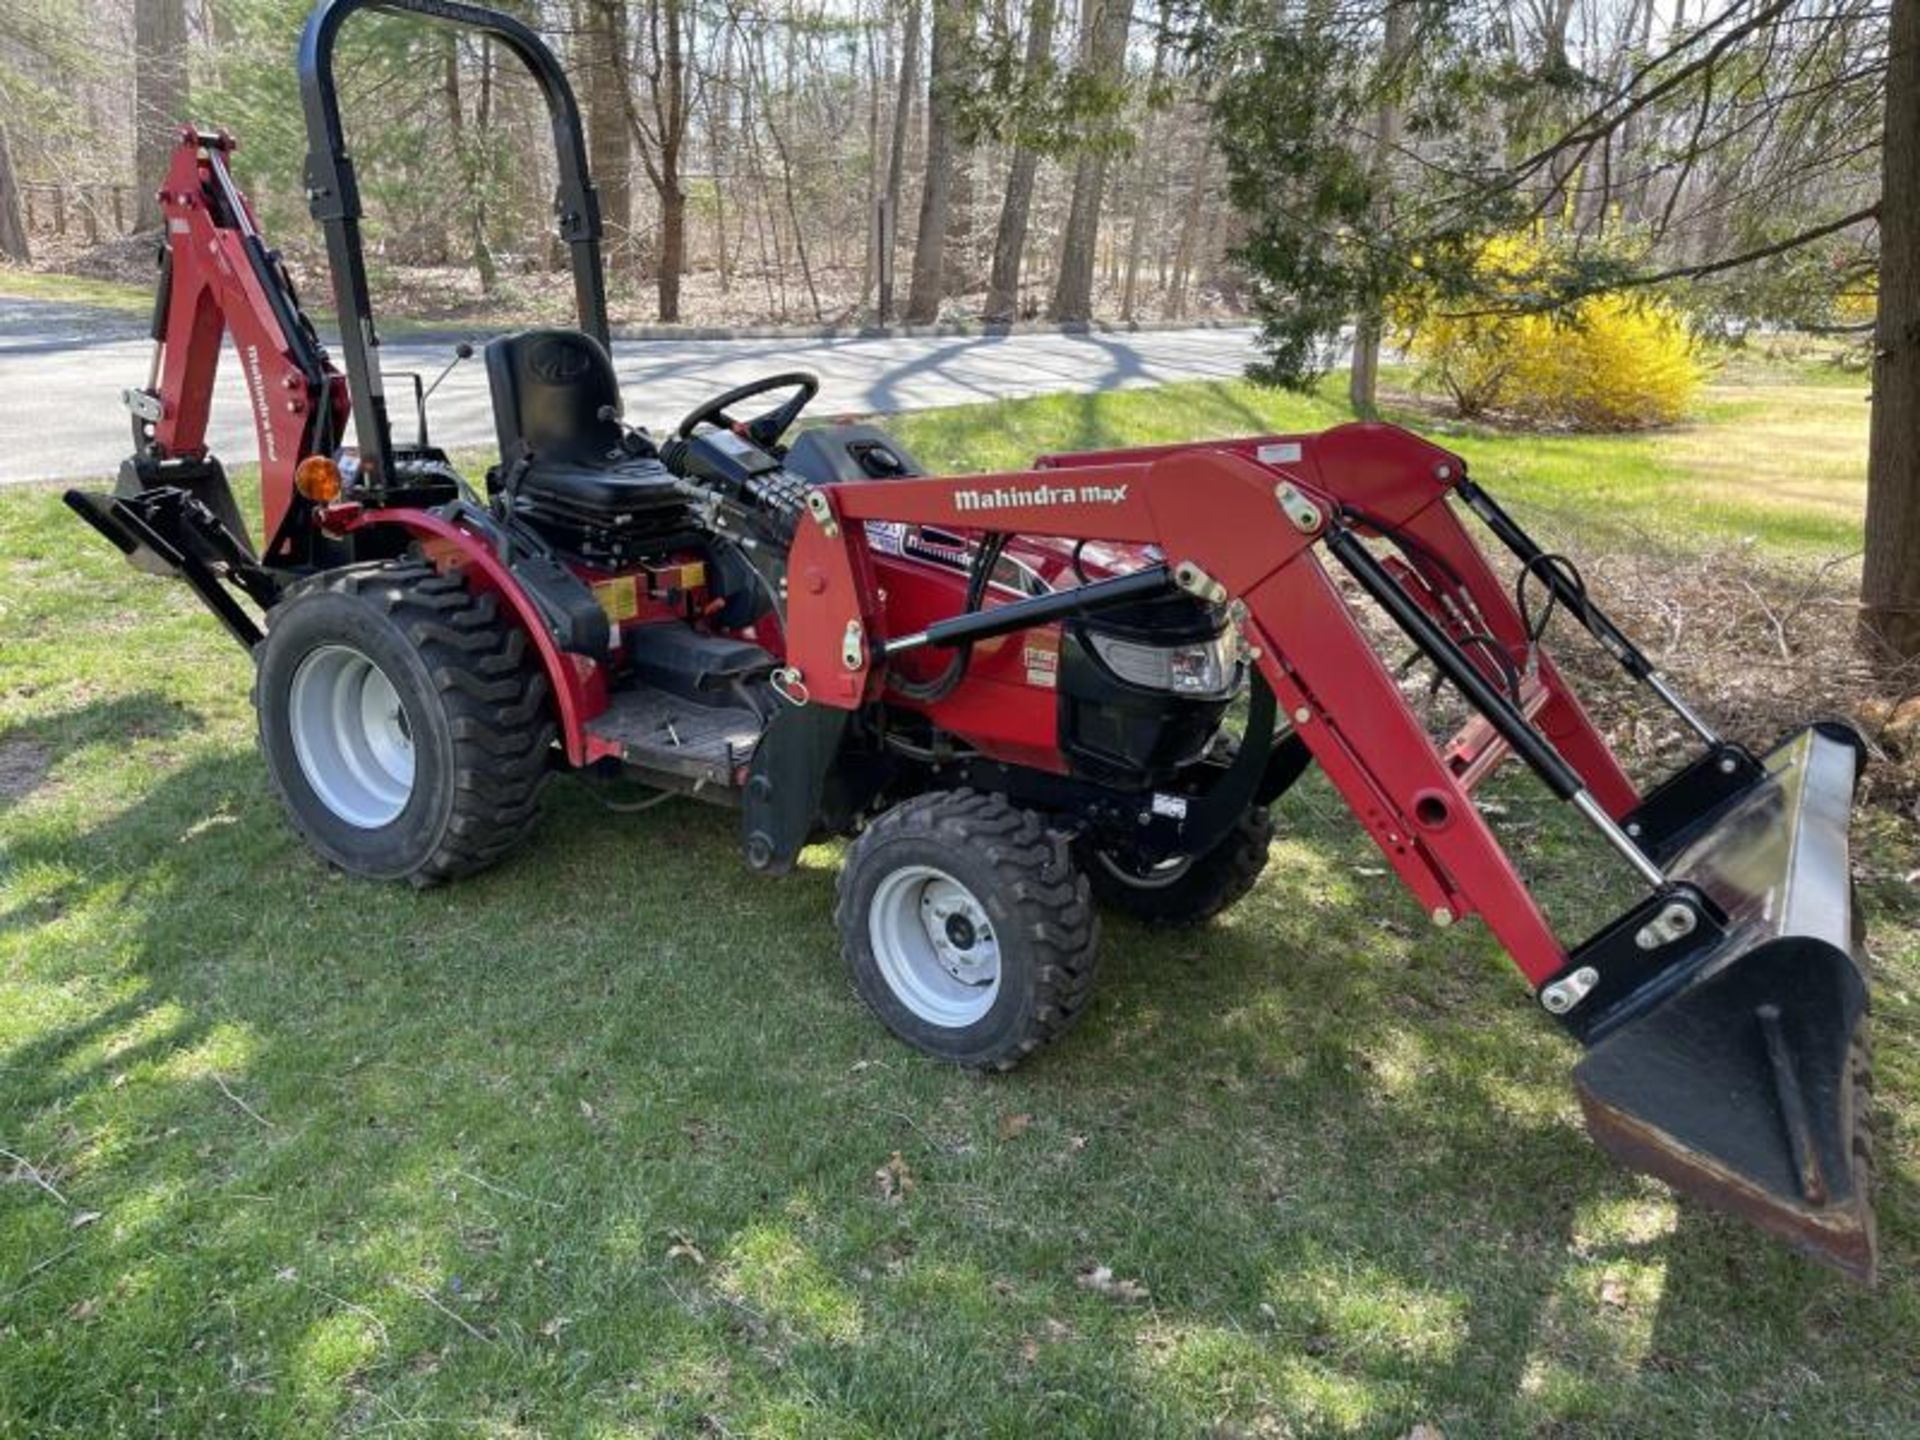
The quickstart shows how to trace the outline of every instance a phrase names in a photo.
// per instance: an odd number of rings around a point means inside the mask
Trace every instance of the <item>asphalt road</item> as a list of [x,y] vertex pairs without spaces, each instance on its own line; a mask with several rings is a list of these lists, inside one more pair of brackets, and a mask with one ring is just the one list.
[[[795,368],[815,371],[824,381],[815,414],[888,412],[1056,392],[1082,393],[1238,374],[1252,357],[1250,331],[1212,329],[1115,334],[732,340],[616,342],[614,353],[630,420],[662,431],[703,398],[763,374]],[[119,399],[122,388],[145,383],[151,349],[138,319],[48,302],[0,298],[0,483],[112,475],[130,448],[128,416]],[[450,448],[486,446],[494,436],[482,361],[478,355],[455,370],[429,404],[434,441]],[[229,350],[224,354],[209,436],[214,453],[235,464],[253,460],[256,447],[245,391]],[[395,340],[382,346],[384,370],[437,372],[451,355],[451,341]],[[411,406],[404,383],[388,384],[396,428],[411,428]]]

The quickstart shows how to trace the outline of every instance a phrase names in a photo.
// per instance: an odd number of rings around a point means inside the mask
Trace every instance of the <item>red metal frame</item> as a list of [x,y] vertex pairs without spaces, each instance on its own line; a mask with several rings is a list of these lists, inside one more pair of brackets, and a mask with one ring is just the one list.
[[259,447],[265,532],[275,535],[293,499],[293,472],[305,454],[312,403],[331,404],[334,433],[342,433],[350,407],[343,377],[327,368],[324,396],[315,401],[287,334],[247,252],[247,233],[215,216],[209,198],[226,190],[236,197],[248,228],[256,228],[250,205],[232,181],[226,161],[235,144],[224,132],[214,137],[183,128],[158,197],[168,230],[171,287],[153,391],[163,407],[152,436],[162,458],[200,459],[206,455],[206,430],[223,337],[230,334],[249,392]]
[[[1521,615],[1446,499],[1465,472],[1460,458],[1390,425],[1347,425],[1316,433],[1043,457],[1031,471],[969,477],[907,478],[823,487],[824,507],[801,526],[789,558],[787,634],[773,639],[812,703],[852,710],[881,697],[885,682],[873,659],[876,644],[957,609],[958,577],[872,550],[866,521],[894,521],[971,533],[998,530],[1044,546],[1044,537],[1158,548],[1170,564],[1193,566],[1234,603],[1244,641],[1297,732],[1405,883],[1442,924],[1478,913],[1536,986],[1561,970],[1566,954],[1470,796],[1507,750],[1485,725],[1469,725],[1443,747],[1427,735],[1313,548],[1335,514],[1397,547],[1396,570],[1409,592],[1460,640],[1481,631],[1505,654],[1504,664],[1478,639],[1466,651],[1500,685],[1525,668],[1520,704],[1612,815],[1624,815],[1639,798],[1552,662],[1530,644]],[[224,170],[231,141],[184,131],[160,199],[170,230],[173,289],[154,388],[164,406],[153,439],[162,456],[200,457],[221,339],[231,332],[250,389],[260,444],[266,526],[274,534],[293,500],[292,476],[312,432],[310,404],[332,404],[337,435],[347,416],[346,386],[329,365],[316,397],[248,246],[253,217]],[[461,568],[477,588],[498,593],[528,634],[552,683],[563,747],[575,766],[616,752],[586,727],[607,706],[606,669],[558,648],[534,605],[483,537],[432,512],[342,504],[322,511],[322,528],[337,536],[397,525],[443,568]],[[982,646],[979,674],[928,710],[935,722],[1018,764],[1061,769],[1054,692],[1027,677],[1020,657],[1059,638],[1047,625]],[[1314,504],[1321,520],[1304,532],[1278,501],[1283,486]],[[241,216],[221,224],[207,197],[232,193]]]
[[[1320,531],[1304,532],[1283,512],[1276,492],[1288,484],[1315,504],[1324,521],[1343,509],[1397,544],[1440,615],[1472,614],[1519,668],[1530,659],[1525,627],[1506,590],[1445,500],[1465,468],[1460,458],[1393,426],[1349,425],[1320,433],[1044,458],[1033,472],[823,486],[827,517],[802,526],[790,557],[789,662],[814,702],[851,710],[878,696],[872,646],[889,637],[890,609],[876,592],[864,521],[883,521],[1158,546],[1170,563],[1194,565],[1246,610],[1241,633],[1297,732],[1405,883],[1440,924],[1479,914],[1533,985],[1562,969],[1567,955],[1469,794],[1505,751],[1502,743],[1470,729],[1444,750],[1425,732],[1313,549]],[[1618,816],[1637,804],[1637,792],[1550,661],[1536,650],[1522,703],[1604,806]],[[854,623],[867,642],[858,664],[848,666],[844,639]],[[1502,666],[1483,653],[1480,662],[1505,683]]]

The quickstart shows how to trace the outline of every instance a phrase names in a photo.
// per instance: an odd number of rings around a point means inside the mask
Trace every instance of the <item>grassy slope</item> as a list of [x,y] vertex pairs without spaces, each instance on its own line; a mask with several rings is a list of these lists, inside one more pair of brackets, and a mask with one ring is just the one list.
[[[1866,1295],[1608,1165],[1583,1139],[1564,1077],[1574,1051],[1532,1013],[1504,960],[1477,927],[1434,933],[1319,783],[1288,799],[1289,832],[1260,891],[1214,929],[1170,939],[1111,922],[1102,995],[1080,1029],[1022,1073],[986,1083],[909,1055],[865,1016],[843,982],[828,916],[836,850],[820,847],[784,882],[747,879],[725,814],[684,805],[619,817],[566,781],[527,854],[486,879],[427,895],[347,881],[313,862],[278,820],[251,750],[244,661],[178,590],[135,577],[66,518],[50,489],[0,491],[0,774],[20,797],[0,813],[0,1145],[39,1164],[65,1204],[23,1178],[0,1186],[0,1433],[310,1433],[474,1427],[487,1434],[1403,1433],[1423,1420],[1454,1434],[1913,1433],[1920,1425],[1915,1106],[1920,1080],[1912,837],[1873,822],[1860,868],[1877,935],[1886,1279]],[[1857,479],[1795,464],[1746,429],[1858,397],[1810,385],[1715,395],[1712,425],[1678,436],[1593,442],[1457,436],[1479,473],[1536,504],[1591,508],[1662,535],[1752,533],[1789,559],[1857,544]],[[1332,407],[1224,384],[915,416],[899,427],[920,453],[984,468],[1042,449],[1326,422]],[[1590,918],[1593,852],[1517,778],[1503,785],[1515,851],[1565,915]],[[1747,444],[1763,473],[1744,487],[1687,461]],[[1132,1301],[1077,1281],[1095,1265],[1150,1292]],[[913,1183],[890,1198],[876,1175],[896,1152]]]
[[[1728,366],[1722,380],[1707,392],[1697,420],[1668,431],[1628,436],[1540,436],[1445,421],[1402,404],[1388,413],[1466,456],[1477,479],[1506,498],[1641,531],[1675,545],[1748,537],[1787,555],[1842,554],[1858,549],[1865,494],[1866,409],[1860,380],[1821,363],[1765,364],[1756,360]],[[1163,392],[1086,396],[1060,395],[902,416],[892,426],[924,457],[964,456],[970,468],[1019,468],[1038,453],[1294,428],[1317,429],[1350,418],[1332,383],[1310,398],[1276,394],[1240,382],[1182,385]]]
[[113,281],[95,280],[70,275],[29,270],[0,262],[0,297],[37,300],[95,307],[134,315],[151,316],[154,292],[150,289]]
[[[35,271],[0,263],[0,299],[25,299],[104,310],[145,319],[151,316],[155,296],[151,287],[44,271]],[[464,329],[462,322],[381,314],[380,332],[391,339],[411,334],[437,335]],[[332,308],[322,300],[309,306],[307,311],[324,334],[337,331]]]

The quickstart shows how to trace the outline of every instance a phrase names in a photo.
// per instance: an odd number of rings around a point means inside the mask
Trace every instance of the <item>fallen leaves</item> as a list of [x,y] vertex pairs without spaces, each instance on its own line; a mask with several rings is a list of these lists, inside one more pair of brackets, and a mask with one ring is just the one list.
[[1033,1118],[1031,1114],[1022,1112],[1003,1115],[998,1122],[998,1137],[1003,1142],[1010,1141],[1018,1138],[1030,1128]]
[[1139,1303],[1150,1299],[1150,1293],[1147,1287],[1136,1280],[1117,1278],[1108,1266],[1096,1265],[1077,1273],[1076,1282],[1080,1287],[1123,1303]]
[[687,1259],[697,1267],[705,1267],[707,1258],[695,1242],[687,1235],[677,1230],[670,1234],[671,1243],[666,1253],[668,1259]]
[[882,1199],[890,1203],[899,1203],[917,1187],[917,1179],[905,1161],[901,1152],[896,1150],[891,1155],[887,1162],[873,1173]]
[[91,1225],[102,1219],[102,1212],[91,1210],[82,1210],[72,1216],[68,1223],[70,1229],[80,1229]]

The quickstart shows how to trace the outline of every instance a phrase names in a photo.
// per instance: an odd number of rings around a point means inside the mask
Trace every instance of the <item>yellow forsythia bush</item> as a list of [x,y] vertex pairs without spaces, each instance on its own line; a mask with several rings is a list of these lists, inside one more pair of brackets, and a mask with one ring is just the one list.
[[1682,418],[1702,379],[1692,339],[1676,310],[1665,301],[1645,296],[1594,295],[1558,315],[1497,313],[1507,306],[1518,307],[1551,259],[1546,246],[1535,233],[1496,236],[1483,249],[1475,265],[1485,298],[1448,312],[1444,304],[1401,322],[1406,351],[1421,365],[1424,378],[1448,392],[1464,417],[1500,413],[1537,424],[1583,430],[1620,430],[1672,423]]

